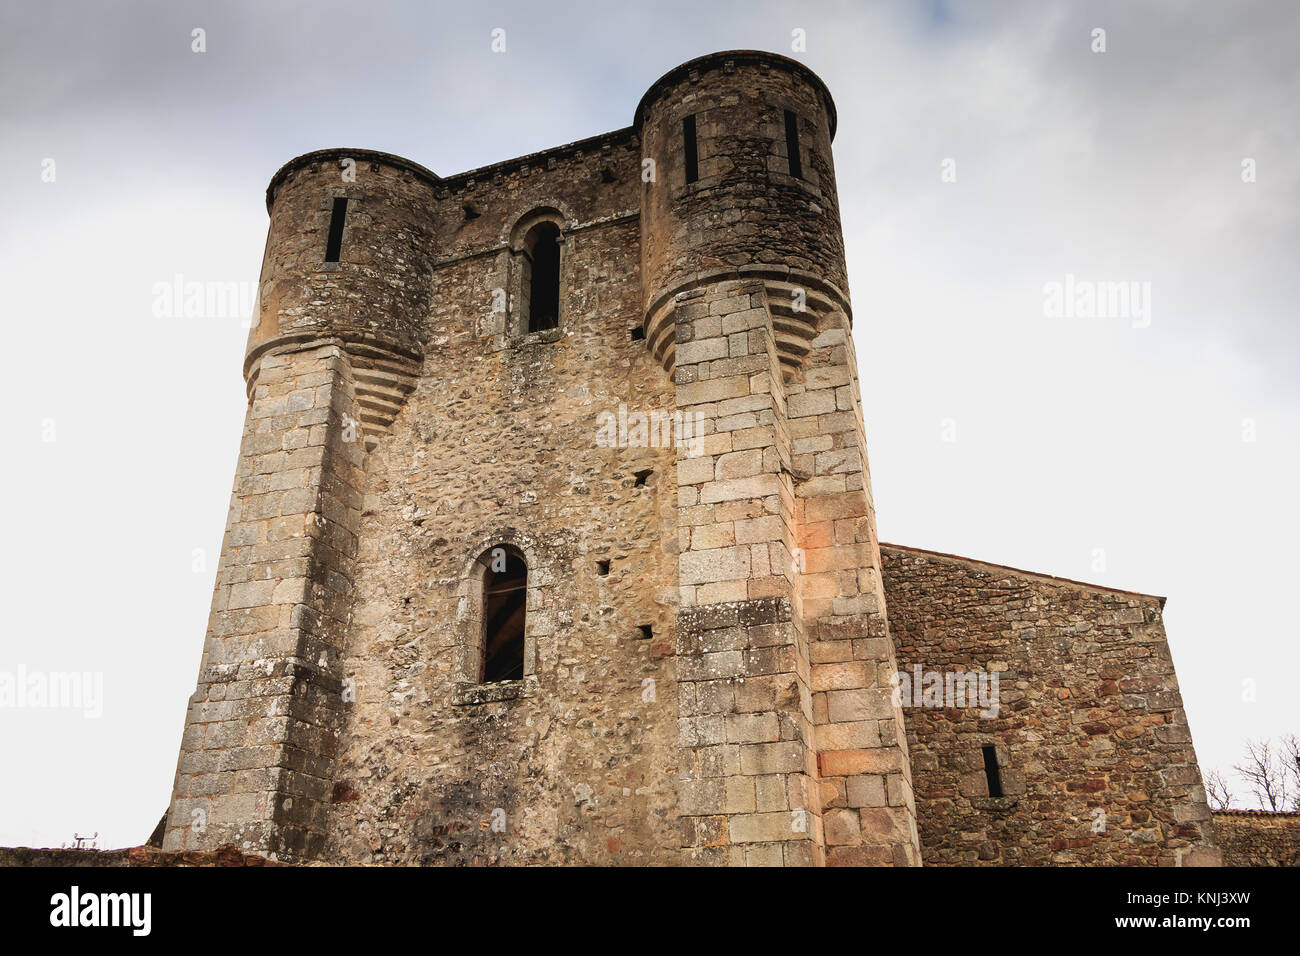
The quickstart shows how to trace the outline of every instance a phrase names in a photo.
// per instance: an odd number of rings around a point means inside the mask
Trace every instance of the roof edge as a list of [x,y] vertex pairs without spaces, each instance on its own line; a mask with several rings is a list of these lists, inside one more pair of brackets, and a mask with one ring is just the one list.
[[644,109],[651,100],[669,86],[677,82],[692,70],[698,70],[728,61],[753,63],[774,61],[783,67],[801,75],[815,86],[825,98],[829,119],[829,135],[833,142],[837,126],[837,108],[827,85],[813,70],[801,62],[779,53],[750,49],[721,51],[697,57],[675,67],[657,79],[647,90],[636,107],[633,125],[640,130]]
[[308,152],[289,160],[273,174],[266,191],[266,205],[269,212],[272,207],[276,190],[286,177],[295,170],[314,163],[335,159],[351,158],[371,162],[381,162],[410,171],[436,188],[461,188],[470,180],[490,177],[512,168],[529,165],[548,157],[574,152],[594,146],[612,146],[636,140],[637,134],[635,127],[629,126],[460,172],[444,177],[413,161],[392,153],[360,148],[324,148]]
[[928,555],[969,564],[976,564],[995,569],[1009,571],[1059,584],[1080,586],[1093,590],[1156,599],[1163,610],[1167,598],[1163,596],[1091,583],[1057,576],[949,553],[888,543],[881,541],[879,546],[883,549],[887,548],[905,552]]
[[371,162],[382,162],[411,172],[436,187],[443,181],[438,175],[420,164],[395,154],[362,148],[346,148],[336,147],[318,149],[300,155],[283,164],[272,176],[266,190],[266,206],[269,213],[273,204],[276,189],[290,173],[305,166],[331,159],[353,158]]
[[742,49],[717,52],[694,58],[671,69],[652,84],[637,104],[632,125],[468,170],[444,177],[413,161],[395,154],[370,149],[334,147],[317,149],[300,155],[283,164],[271,177],[266,190],[266,208],[271,211],[277,189],[290,173],[311,164],[334,159],[352,158],[372,162],[381,162],[409,171],[436,188],[461,188],[470,180],[490,177],[509,169],[531,164],[544,158],[584,149],[596,144],[603,146],[632,141],[638,137],[644,108],[651,99],[692,71],[729,61],[775,63],[803,77],[819,90],[824,98],[830,122],[829,135],[834,138],[837,122],[837,110],[827,85],[813,70],[798,60],[768,51]]
[[450,188],[462,187],[468,180],[488,178],[513,167],[529,165],[543,158],[586,149],[595,145],[603,146],[607,143],[612,146],[635,140],[638,134],[634,127],[628,126],[619,129],[600,134],[467,170],[442,178],[439,185]]

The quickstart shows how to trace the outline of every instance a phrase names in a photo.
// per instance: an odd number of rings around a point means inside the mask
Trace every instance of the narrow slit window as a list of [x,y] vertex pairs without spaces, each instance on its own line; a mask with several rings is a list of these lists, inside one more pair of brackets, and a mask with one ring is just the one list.
[[329,228],[325,258],[325,262],[339,262],[346,210],[348,201],[346,197],[338,197],[333,200],[333,204]]
[[1003,790],[995,746],[987,745],[983,747],[983,757],[988,789],[988,796],[993,797],[1003,797]]
[[527,287],[527,332],[534,332],[557,328],[559,307],[561,236],[559,229],[553,222],[542,222],[531,230],[525,244],[525,263]]
[[481,682],[488,683],[523,679],[524,665],[527,581],[527,567],[522,557],[512,551],[507,551],[503,570],[495,570],[490,565],[485,571],[483,594],[483,619],[484,631]]
[[697,181],[699,177],[696,126],[696,117],[693,115],[683,118],[684,166],[686,183],[692,183]]
[[789,174],[796,178],[802,178],[802,170],[798,131],[798,118],[794,112],[787,110],[784,114],[786,146],[787,150]]

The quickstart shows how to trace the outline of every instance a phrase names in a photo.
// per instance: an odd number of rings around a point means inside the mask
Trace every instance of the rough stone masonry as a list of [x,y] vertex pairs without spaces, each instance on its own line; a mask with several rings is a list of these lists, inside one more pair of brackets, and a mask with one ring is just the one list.
[[[163,844],[166,850],[208,851],[225,844],[275,860],[400,864],[615,864],[847,865],[1217,863],[1214,835],[1161,621],[1162,600],[879,543],[869,478],[832,150],[837,112],[826,86],[803,65],[773,54],[742,50],[703,57],[671,70],[644,94],[629,128],[445,178],[400,157],[361,149],[327,149],[295,158],[272,177],[260,298],[244,365],[249,404],[196,692],[189,705]],[[950,697],[954,675],[997,677],[998,708]],[[898,672],[919,674],[917,694],[901,695]],[[598,440],[611,415],[624,422],[615,441]]]

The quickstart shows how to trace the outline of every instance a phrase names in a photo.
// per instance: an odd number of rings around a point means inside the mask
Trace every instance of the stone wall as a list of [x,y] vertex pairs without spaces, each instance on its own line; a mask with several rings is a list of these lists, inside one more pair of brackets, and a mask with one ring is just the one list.
[[[919,862],[908,761],[901,718],[880,678],[894,669],[880,578],[856,381],[848,369],[853,359],[843,315],[825,315],[805,367],[787,378],[780,361],[767,285],[756,278],[692,289],[675,296],[677,407],[705,423],[699,446],[680,453],[677,470],[680,523],[678,649],[683,698],[693,709],[682,715],[685,776],[690,795],[681,813],[697,816],[693,847],[700,858],[750,863],[910,864]],[[755,794],[780,794],[753,812]]]
[[791,559],[795,536],[795,507],[785,395],[763,283],[754,280],[725,282],[684,292],[675,297],[677,410],[700,424],[701,436],[678,453],[676,472],[679,524],[677,580],[682,608],[678,620],[678,658],[681,708],[679,741],[684,844],[692,861],[761,865],[806,865],[825,861],[817,792],[807,645],[797,610],[796,574]]
[[[674,670],[677,536],[673,446],[598,445],[602,416],[672,410],[672,384],[631,332],[639,323],[639,245],[637,219],[625,211],[635,200],[637,152],[596,145],[457,179],[446,199],[445,234],[458,237],[434,274],[426,356],[417,385],[390,432],[367,457],[354,608],[342,673],[356,695],[347,705],[332,805],[329,858],[352,863],[664,863],[678,861],[676,772],[677,701]],[[511,688],[467,689],[457,661],[476,637],[472,589],[476,558],[498,543],[517,548],[528,564],[526,680]],[[538,206],[561,212],[564,265],[560,329],[521,336],[509,332],[517,299],[494,311],[494,290],[509,288],[514,225]]]
[[[1082,864],[1103,865],[1190,865],[1218,863],[1210,816],[1162,622],[1163,598],[1106,589],[941,554],[882,544],[885,590],[900,670],[996,672],[1000,678],[997,716],[980,716],[980,706],[912,706],[904,708],[925,864],[1002,865]],[[996,748],[1004,796],[990,797],[982,747]]]
[[244,854],[230,843],[210,851],[169,852],[146,846],[109,850],[98,849],[9,847],[0,848],[0,868],[19,867],[253,867],[284,865],[255,854]]
[[1223,861],[1225,866],[1300,866],[1300,813],[1277,813],[1255,810],[1213,811],[1213,822],[1218,844],[1223,854]]
[[[636,112],[645,152],[660,174],[642,184],[641,225],[646,334],[652,351],[674,375],[677,408],[704,421],[701,446],[679,456],[679,664],[699,682],[682,691],[695,710],[681,718],[692,815],[697,815],[693,849],[700,858],[742,862],[919,863],[909,766],[901,718],[880,678],[893,671],[847,299],[830,144],[836,116],[828,92],[804,67],[777,56],[744,53],[704,57],[671,72],[654,85]],[[688,183],[682,171],[682,117],[695,117],[700,179]],[[803,174],[792,176],[784,127],[786,111],[796,119]],[[756,788],[783,795],[756,816],[741,810]],[[770,621],[764,603],[771,598],[790,605]],[[707,623],[737,617],[762,624],[717,627]]]
[[345,423],[357,417],[350,361],[339,343],[287,344],[261,357],[262,370],[247,416],[196,691],[190,702],[163,843],[166,850],[209,849],[224,843],[288,858],[316,855],[324,843],[324,801],[330,793],[340,710],[339,663],[349,616],[363,478],[361,444]]

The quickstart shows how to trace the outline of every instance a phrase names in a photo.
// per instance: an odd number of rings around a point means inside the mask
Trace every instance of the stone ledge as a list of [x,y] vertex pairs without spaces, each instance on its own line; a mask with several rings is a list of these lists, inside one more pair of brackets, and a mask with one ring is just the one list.
[[500,682],[485,684],[457,684],[452,699],[453,705],[464,706],[520,699],[535,696],[539,689],[538,679],[531,675],[521,680]]

